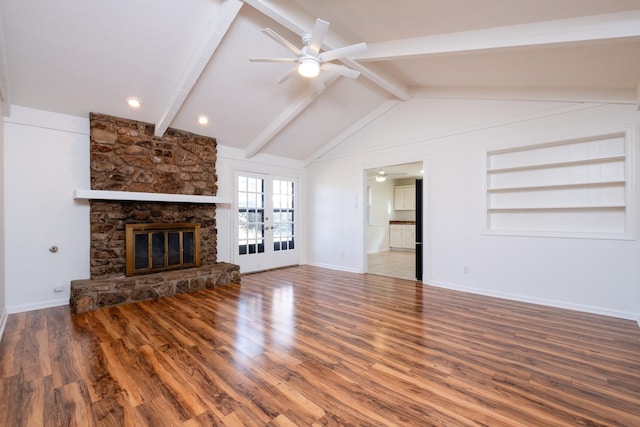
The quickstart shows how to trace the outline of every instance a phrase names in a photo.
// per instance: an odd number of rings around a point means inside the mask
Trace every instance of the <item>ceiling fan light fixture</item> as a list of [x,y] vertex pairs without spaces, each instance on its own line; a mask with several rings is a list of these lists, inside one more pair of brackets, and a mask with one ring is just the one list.
[[299,60],[298,71],[301,76],[308,78],[312,78],[318,76],[320,70],[320,66],[318,60],[312,57],[304,57]]
[[375,177],[376,182],[384,182],[386,179],[386,175],[384,171],[383,170],[379,170]]

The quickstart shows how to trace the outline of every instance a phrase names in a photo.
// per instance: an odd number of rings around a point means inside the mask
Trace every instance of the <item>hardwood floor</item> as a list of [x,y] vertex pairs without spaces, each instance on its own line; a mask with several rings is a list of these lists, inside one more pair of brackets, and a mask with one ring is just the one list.
[[415,252],[411,251],[389,250],[368,254],[367,259],[367,273],[411,280],[415,280]]
[[349,426],[640,426],[640,329],[635,322],[496,299],[424,286],[411,281],[302,266],[242,276],[242,284],[73,315],[66,306],[10,315],[0,347],[0,425],[5,426],[280,426],[344,425]]

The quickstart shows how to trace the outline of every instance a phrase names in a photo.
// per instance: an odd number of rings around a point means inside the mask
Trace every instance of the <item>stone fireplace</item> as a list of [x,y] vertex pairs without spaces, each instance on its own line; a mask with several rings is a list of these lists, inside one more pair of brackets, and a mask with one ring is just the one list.
[[[206,196],[215,196],[217,191],[215,166],[216,156],[216,140],[177,130],[169,129],[162,138],[155,137],[153,125],[94,113],[90,116],[91,152],[90,164],[91,172],[90,211],[90,279],[72,281],[70,303],[73,311],[77,313],[112,305],[157,298],[178,293],[190,292],[240,281],[239,266],[217,262],[215,210],[215,203],[208,202]],[[199,261],[186,270],[147,272],[151,274],[126,276],[127,264],[126,225],[152,224],[180,228],[187,224],[197,224],[199,229]],[[174,200],[185,195],[193,196],[188,203]],[[150,201],[145,197],[130,197],[137,194],[159,196]]]

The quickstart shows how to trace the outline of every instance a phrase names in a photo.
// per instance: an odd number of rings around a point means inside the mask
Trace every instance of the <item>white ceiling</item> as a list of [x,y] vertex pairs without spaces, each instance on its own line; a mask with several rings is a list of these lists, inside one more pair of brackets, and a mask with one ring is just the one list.
[[[85,117],[92,111],[154,123],[159,134],[168,126],[216,138],[220,144],[242,150],[247,158],[262,152],[309,163],[334,150],[346,150],[339,145],[356,129],[376,129],[375,120],[386,114],[398,114],[409,99],[427,112],[430,98],[534,99],[538,101],[601,101],[637,104],[640,79],[640,0],[363,0],[341,1],[294,0],[108,0],[0,0],[1,25],[0,56],[0,89],[6,112],[11,104]],[[268,26],[297,46],[301,35],[310,31],[317,16],[332,23],[324,45],[325,50],[363,41],[368,43],[368,52],[342,62],[362,73],[356,81],[322,72],[319,78],[327,80],[324,91],[298,75],[280,85],[276,83],[292,65],[248,62],[250,56],[290,56],[289,52],[259,31]],[[127,96],[138,96],[144,103],[141,109],[132,110],[123,103]],[[198,113],[210,116],[211,122],[203,128],[194,121]]]

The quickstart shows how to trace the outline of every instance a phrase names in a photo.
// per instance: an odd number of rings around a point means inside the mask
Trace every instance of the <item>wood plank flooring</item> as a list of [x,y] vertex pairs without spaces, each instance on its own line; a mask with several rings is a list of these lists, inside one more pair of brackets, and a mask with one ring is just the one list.
[[242,284],[73,315],[66,306],[10,315],[0,347],[0,426],[12,426],[449,426],[640,426],[640,329],[635,322],[490,298],[424,286],[412,281],[302,266],[242,276]]

